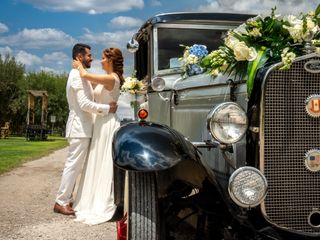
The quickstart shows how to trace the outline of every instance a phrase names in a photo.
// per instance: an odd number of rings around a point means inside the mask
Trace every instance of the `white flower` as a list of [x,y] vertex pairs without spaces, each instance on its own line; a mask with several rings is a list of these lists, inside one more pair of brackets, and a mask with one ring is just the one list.
[[296,42],[300,42],[307,41],[311,40],[314,35],[318,30],[319,32],[319,28],[312,19],[311,17],[306,17],[307,27],[306,33],[305,31],[304,33],[303,24],[303,20],[300,19],[292,15],[288,15],[286,19],[290,24],[292,26],[284,26],[289,32],[295,43]]
[[316,46],[320,45],[320,39],[315,39],[311,41],[312,44]]
[[187,59],[189,55],[189,51],[184,51],[183,58],[186,59]]
[[279,69],[284,70],[286,70],[290,68],[293,62],[296,57],[296,54],[292,52],[289,52],[289,48],[288,47],[284,49],[283,50],[281,54],[283,66]]
[[295,16],[293,15],[286,15],[288,16],[284,16],[284,20],[287,21],[288,21],[291,26],[298,25],[302,25],[303,23],[303,21]]
[[284,26],[284,28],[286,28],[289,32],[289,33],[293,39],[295,43],[296,42],[302,42],[303,40],[303,25],[301,24],[302,25],[297,24],[292,27]]
[[247,60],[248,61],[252,61],[256,59],[257,55],[257,54],[256,50],[252,47],[249,48],[245,43],[245,42],[242,41],[238,43],[234,46],[234,51],[235,59],[238,61],[243,61]]
[[310,31],[312,35],[313,35],[319,31],[320,30],[318,25],[316,24],[315,23],[310,17],[308,17],[306,18],[307,22],[307,31]]
[[248,34],[247,30],[246,29],[246,24],[244,23],[242,24],[235,29],[234,31],[242,35],[244,35]]
[[190,54],[187,58],[187,63],[190,64],[197,64],[199,60],[198,57],[192,54]]
[[219,75],[219,69],[213,69],[211,72],[212,77],[213,76],[215,76]]
[[234,50],[235,45],[239,43],[240,41],[229,32],[225,40],[225,42],[226,46],[227,46],[233,50]]
[[124,84],[122,86],[122,90],[130,90],[134,88],[135,88],[136,84],[137,86],[138,80],[135,78],[129,77],[128,76],[125,80]]
[[220,68],[221,71],[225,71],[228,67],[229,65],[227,61],[224,61],[224,62]]
[[255,37],[259,37],[263,35],[261,34],[259,29],[257,28],[253,28],[249,33],[249,35]]

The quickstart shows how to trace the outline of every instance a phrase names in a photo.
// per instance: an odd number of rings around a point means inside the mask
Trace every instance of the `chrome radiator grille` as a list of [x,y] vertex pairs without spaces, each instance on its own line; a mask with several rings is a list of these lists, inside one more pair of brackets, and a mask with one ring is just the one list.
[[[261,169],[264,173],[268,181],[269,189],[267,196],[262,205],[262,210],[267,220],[278,227],[286,229],[290,231],[313,236],[320,236],[320,231],[320,172],[312,172],[305,167],[305,156],[307,152],[313,149],[320,149],[320,118],[311,117],[307,114],[305,109],[306,105],[305,101],[310,96],[316,94],[320,94],[320,73],[315,74],[304,71],[304,64],[310,60],[320,60],[320,59],[315,57],[311,59],[305,59],[294,63],[289,71],[274,70],[270,73],[266,80],[264,92],[264,100],[262,109],[263,115],[262,125],[261,152]],[[311,220],[314,224],[311,226],[308,219],[311,213],[314,213]],[[318,227],[313,226],[317,223]]]

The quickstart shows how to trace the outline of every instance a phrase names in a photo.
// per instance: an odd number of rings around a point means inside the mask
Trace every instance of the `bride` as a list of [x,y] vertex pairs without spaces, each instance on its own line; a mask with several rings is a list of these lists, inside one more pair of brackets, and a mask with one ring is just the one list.
[[[111,219],[115,213],[116,207],[114,203],[113,171],[112,146],[112,137],[115,130],[120,126],[120,122],[115,114],[110,113],[106,116],[96,116],[94,124],[93,134],[88,157],[85,163],[79,186],[73,207],[76,215],[75,221],[79,221],[91,225],[103,223]],[[73,63],[73,67],[79,70],[81,77],[97,85],[94,90],[94,97],[96,102],[101,103],[109,103],[111,100],[117,102],[120,94],[120,87],[124,81],[123,74],[123,57],[121,51],[117,48],[110,48],[104,50],[102,54],[101,65],[107,74],[92,74],[87,72],[79,61],[75,60]]]

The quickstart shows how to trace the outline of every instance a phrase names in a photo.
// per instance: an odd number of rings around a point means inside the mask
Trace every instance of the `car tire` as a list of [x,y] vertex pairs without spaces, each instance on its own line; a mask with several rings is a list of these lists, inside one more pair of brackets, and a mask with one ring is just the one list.
[[160,227],[159,218],[158,203],[155,177],[155,173],[127,172],[127,190],[125,194],[125,197],[127,201],[127,216],[128,214],[127,223],[127,240],[160,240],[159,232]]

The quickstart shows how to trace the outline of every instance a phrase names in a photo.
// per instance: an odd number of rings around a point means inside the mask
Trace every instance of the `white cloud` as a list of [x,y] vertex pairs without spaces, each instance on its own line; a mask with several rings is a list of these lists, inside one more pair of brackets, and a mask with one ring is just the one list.
[[0,22],[0,33],[3,33],[8,31],[9,30],[7,26],[4,24]]
[[158,0],[152,0],[151,2],[151,6],[160,6],[163,4]]
[[7,46],[5,47],[0,47],[0,54],[3,58],[4,57],[7,55],[8,55],[12,56],[12,52],[13,52],[11,48]]
[[119,1],[109,0],[88,0],[84,1],[74,0],[45,0],[47,1],[39,0],[21,0],[32,5],[37,8],[45,10],[63,12],[61,11],[79,12],[83,12],[91,14],[105,13],[114,12],[128,11],[135,8],[140,9],[144,7],[144,0],[123,0]]
[[[124,59],[124,76],[131,76],[133,69],[133,54],[128,52],[126,48],[127,43],[132,37],[135,31],[131,31],[127,30],[126,31],[104,32],[92,32],[85,28],[85,33],[80,37],[81,41],[95,47],[92,50],[93,55],[95,60],[100,60],[101,56],[102,50],[106,48],[115,47],[121,49]],[[93,65],[92,68],[93,70],[95,66],[100,66],[99,64]]]
[[4,37],[0,37],[0,44],[3,44],[11,46],[18,46],[22,48],[32,48],[36,49],[47,48],[62,48],[71,47],[75,40],[70,36],[62,31],[55,29],[51,28],[33,29],[28,29],[26,28],[14,35]]
[[136,18],[125,16],[119,16],[112,19],[111,18],[110,24],[115,28],[125,28],[127,29],[135,27],[140,27],[143,23],[144,21],[138,18]]
[[19,62],[27,66],[31,66],[37,64],[41,64],[42,62],[41,58],[40,58],[37,56],[26,52],[21,50],[16,54],[15,59]]
[[61,63],[69,60],[70,62],[71,60],[71,56],[69,57],[63,52],[51,52],[53,53],[46,54],[43,56],[43,60],[47,62],[54,62],[58,64],[62,64]]
[[82,41],[89,44],[100,44],[105,47],[117,47],[121,49],[123,49],[126,45],[127,41],[129,41],[135,32],[126,30],[126,31],[105,32],[91,32],[90,30],[86,29],[85,28],[85,32],[81,38],[81,42]]
[[267,0],[269,1],[261,0],[250,0],[252,1],[244,0],[207,0],[207,4],[199,6],[198,10],[204,12],[227,12],[234,13],[232,12],[241,13],[255,14],[264,13],[270,13],[272,8],[276,6],[277,8],[277,13],[286,14],[297,14],[301,12],[307,13],[311,10],[315,10],[316,6],[319,4],[318,0],[310,0],[306,1],[302,0]]

